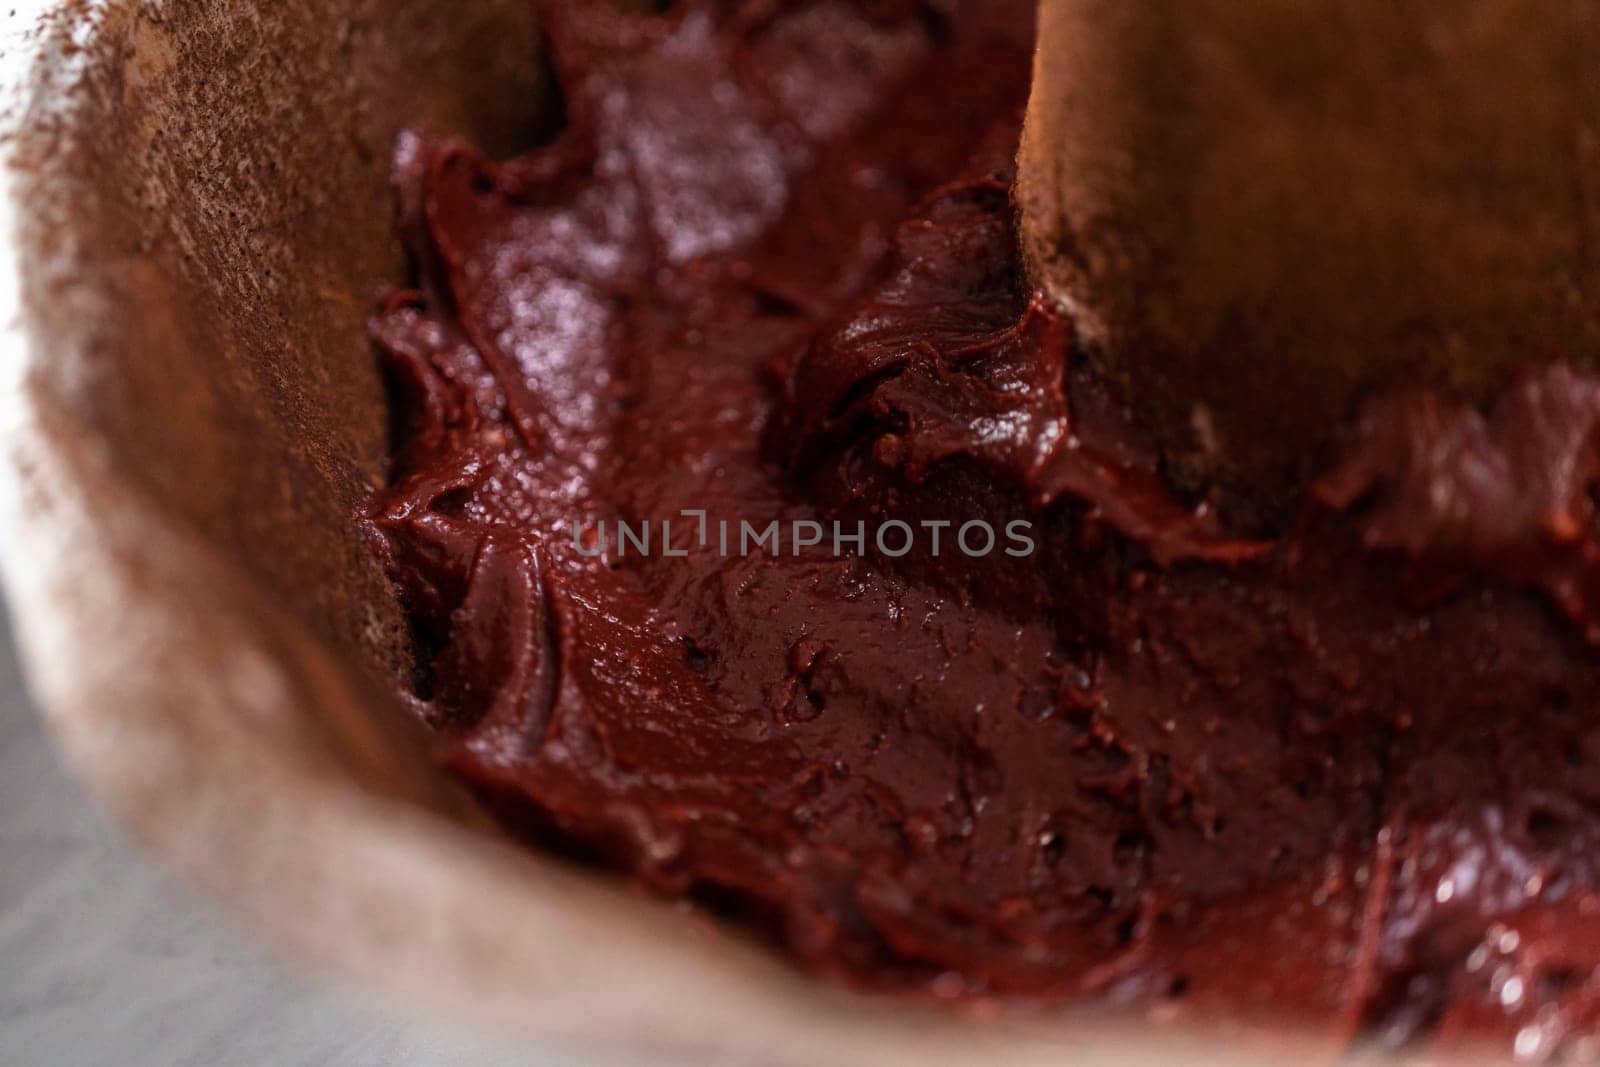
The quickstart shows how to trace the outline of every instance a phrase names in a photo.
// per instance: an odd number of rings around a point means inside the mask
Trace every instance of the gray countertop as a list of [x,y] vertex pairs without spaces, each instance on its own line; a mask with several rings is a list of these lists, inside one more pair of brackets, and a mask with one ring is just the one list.
[[569,1055],[522,1057],[475,1046],[463,1039],[416,1032],[327,993],[304,987],[263,960],[247,943],[192,907],[146,867],[61,767],[24,693],[9,633],[0,620],[0,1063],[9,1067],[117,1067],[354,1065],[380,1067],[533,1063],[543,1067],[566,1067],[580,1062]]

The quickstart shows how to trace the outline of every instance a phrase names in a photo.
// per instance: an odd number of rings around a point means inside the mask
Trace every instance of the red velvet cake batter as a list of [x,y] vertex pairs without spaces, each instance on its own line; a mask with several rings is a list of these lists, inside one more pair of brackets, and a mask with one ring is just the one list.
[[[1129,417],[1076,359],[1071,322],[1032,298],[1019,268],[1009,190],[1032,49],[1031,2],[688,0],[638,16],[578,3],[548,5],[548,45],[564,101],[564,129],[527,155],[497,165],[460,142],[408,138],[398,163],[404,227],[420,286],[388,296],[372,325],[397,402],[394,476],[367,519],[418,628],[417,694],[449,765],[510,816],[622,869],[661,893],[705,899],[765,930],[808,967],[862,986],[952,998],[1098,998],[1193,1013],[1267,1016],[1405,1044],[1485,1036],[1528,1058],[1591,1052],[1600,1022],[1600,578],[1594,510],[1600,380],[1560,364],[1526,375],[1485,415],[1421,385],[1396,384],[1355,412],[1288,530],[1242,530],[1170,489]],[[980,520],[999,535],[992,552],[968,552],[957,534]],[[742,552],[737,532],[777,521],[784,540]],[[618,536],[618,522],[655,533],[650,552]]]

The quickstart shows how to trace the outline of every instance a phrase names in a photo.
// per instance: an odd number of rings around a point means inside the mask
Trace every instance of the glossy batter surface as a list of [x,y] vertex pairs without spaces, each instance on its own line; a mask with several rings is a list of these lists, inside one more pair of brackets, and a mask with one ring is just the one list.
[[[1299,1020],[1345,1042],[1368,1030],[1396,1043],[1450,1042],[1475,1033],[1529,1058],[1588,1051],[1600,1024],[1600,676],[1594,511],[1600,381],[1558,364],[1526,377],[1486,416],[1420,386],[1391,388],[1357,411],[1290,530],[1242,535],[1168,488],[1122,411],[1077,363],[1070,322],[1031,299],[1019,271],[1008,191],[1032,48],[1030,2],[682,2],[632,17],[581,4],[549,4],[550,43],[566,109],[561,134],[523,157],[495,165],[464,144],[410,138],[398,163],[404,229],[421,285],[391,294],[372,323],[397,399],[395,476],[366,519],[418,625],[420,709],[439,730],[442,758],[503,810],[671,895],[693,895],[758,924],[808,967],[859,985],[960,999],[1097,997],[1184,1012]],[[774,522],[866,531],[866,542],[723,551],[717,529]],[[980,519],[998,532],[1026,529],[1032,552],[969,553],[950,543],[958,527]],[[893,520],[919,531],[910,552],[881,552],[874,534]],[[651,552],[618,540],[617,522],[656,531]]]

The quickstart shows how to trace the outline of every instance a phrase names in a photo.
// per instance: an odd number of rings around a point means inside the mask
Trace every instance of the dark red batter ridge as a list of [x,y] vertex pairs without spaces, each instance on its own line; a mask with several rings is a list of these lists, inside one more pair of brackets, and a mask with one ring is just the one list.
[[[1182,1012],[1267,1016],[1413,1043],[1487,1035],[1533,1057],[1589,1051],[1600,1030],[1600,591],[1594,509],[1600,379],[1560,365],[1526,376],[1487,417],[1420,386],[1390,389],[1358,412],[1291,532],[1257,541],[1171,493],[1121,410],[1074,361],[1071,324],[1030,297],[1018,270],[1008,190],[1031,53],[1031,2],[683,0],[664,13],[626,16],[582,4],[550,4],[549,38],[567,125],[553,143],[497,166],[464,144],[409,138],[399,165],[405,232],[422,284],[390,296],[372,323],[396,396],[396,475],[368,519],[419,628],[421,698],[447,763],[500,805],[669,893],[715,900],[757,920],[809,967],[861,985],[957,998],[1095,996]],[[731,520],[1033,522],[1034,555],[833,554],[832,545],[742,557],[683,541],[685,558],[580,552],[572,527],[676,518],[684,508]]]

